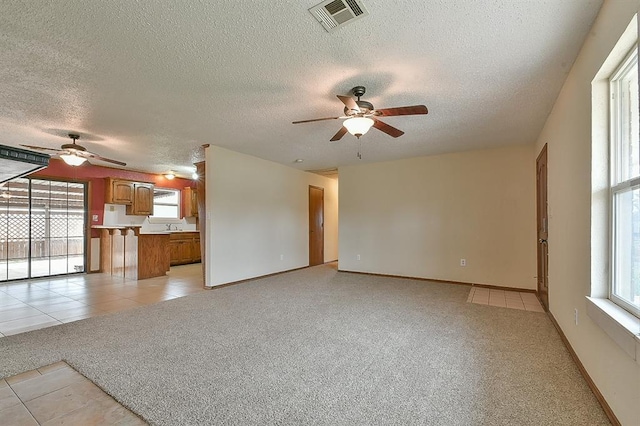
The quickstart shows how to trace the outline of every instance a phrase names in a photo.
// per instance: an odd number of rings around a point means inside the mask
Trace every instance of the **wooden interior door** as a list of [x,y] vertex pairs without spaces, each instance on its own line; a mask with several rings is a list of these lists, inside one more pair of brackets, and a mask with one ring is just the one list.
[[548,293],[548,224],[547,189],[547,145],[545,145],[537,158],[536,165],[537,229],[537,290],[538,296],[547,312],[549,308]]
[[323,188],[313,186],[309,186],[309,266],[319,265],[324,263],[324,192]]

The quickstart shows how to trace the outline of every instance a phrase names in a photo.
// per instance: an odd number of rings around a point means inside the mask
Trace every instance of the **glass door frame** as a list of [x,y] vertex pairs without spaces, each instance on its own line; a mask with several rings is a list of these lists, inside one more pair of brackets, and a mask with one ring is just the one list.
[[[13,281],[43,278],[78,274],[86,273],[90,272],[91,258],[90,254],[91,228],[90,207],[91,209],[91,181],[88,179],[68,179],[61,177],[34,175],[36,176],[25,176],[21,178],[29,181],[28,186],[28,234],[29,236],[27,264],[27,276],[20,278],[10,278],[7,273],[7,280],[0,280],[0,283],[5,283]],[[66,273],[54,274],[37,276],[33,277],[32,265],[33,255],[32,251],[33,235],[33,213],[32,180],[50,181],[79,184],[84,185],[83,194],[83,212],[84,216],[83,233],[83,271],[69,271],[68,265]],[[69,255],[67,249],[67,263]],[[11,181],[5,183],[10,185]]]

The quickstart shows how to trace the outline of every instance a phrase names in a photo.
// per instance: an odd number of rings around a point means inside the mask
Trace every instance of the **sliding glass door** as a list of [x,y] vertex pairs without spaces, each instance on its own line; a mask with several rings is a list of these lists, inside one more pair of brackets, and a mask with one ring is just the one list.
[[0,190],[0,281],[74,273],[85,271],[87,205],[86,200],[86,184],[38,179],[19,178],[6,183]]

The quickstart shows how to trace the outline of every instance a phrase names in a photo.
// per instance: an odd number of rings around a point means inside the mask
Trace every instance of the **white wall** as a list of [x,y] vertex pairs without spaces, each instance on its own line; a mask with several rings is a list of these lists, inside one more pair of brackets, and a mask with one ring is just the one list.
[[213,286],[306,266],[309,264],[308,245],[308,186],[312,185],[324,188],[325,226],[325,261],[337,260],[338,254],[337,223],[338,213],[338,182],[334,180],[218,147],[212,146],[206,150],[207,219],[206,286]]
[[[427,278],[531,289],[536,287],[535,274],[535,168],[530,161],[533,152],[531,146],[512,147],[450,154],[344,167],[340,167],[340,248],[339,269],[345,270]],[[466,259],[467,267],[460,267],[460,258]]]
[[[640,366],[598,327],[586,314],[585,296],[589,295],[591,286],[600,287],[602,283],[591,281],[591,196],[591,163],[592,143],[606,143],[607,135],[595,131],[592,139],[592,100],[591,83],[610,52],[640,6],[639,0],[609,1],[605,2],[593,27],[568,77],[540,136],[531,161],[532,165],[543,144],[548,144],[549,265],[549,292],[550,310],[593,380],[623,425],[640,425]],[[595,255],[593,280],[607,279],[601,267],[608,259]],[[574,321],[574,309],[578,309],[579,319],[577,326]],[[595,214],[594,220],[603,220],[603,214]],[[596,245],[603,236],[594,234]]]

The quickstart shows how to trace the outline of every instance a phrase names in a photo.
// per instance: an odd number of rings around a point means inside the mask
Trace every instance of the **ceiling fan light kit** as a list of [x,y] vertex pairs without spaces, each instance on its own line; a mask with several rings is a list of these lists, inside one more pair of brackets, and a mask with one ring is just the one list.
[[62,160],[67,164],[71,166],[79,166],[85,162],[86,158],[81,157],[77,155],[74,153],[69,153],[65,154],[61,154],[59,155]]
[[358,138],[367,133],[374,124],[375,123],[373,119],[366,117],[355,117],[347,119],[343,122],[343,126],[347,129],[349,133]]
[[21,146],[42,151],[53,151],[67,164],[71,166],[79,166],[89,159],[89,158],[115,164],[122,166],[126,166],[126,163],[119,161],[103,157],[88,151],[82,146],[75,143],[80,137],[80,135],[75,133],[69,133],[68,137],[72,139],[72,144],[63,144],[59,149],[55,149],[37,146],[27,145],[21,145]]
[[357,86],[351,89],[352,94],[358,98],[356,100],[349,96],[345,96],[337,95],[338,99],[344,104],[344,116],[327,117],[307,120],[295,121],[291,124],[299,124],[320,121],[340,119],[347,119],[343,122],[343,126],[338,131],[329,141],[338,141],[348,132],[359,139],[362,135],[366,134],[372,126],[392,137],[396,138],[403,135],[404,132],[380,120],[378,117],[384,117],[404,115],[423,115],[428,113],[428,108],[424,105],[417,105],[391,108],[375,109],[372,103],[360,99],[366,91],[365,86]]

